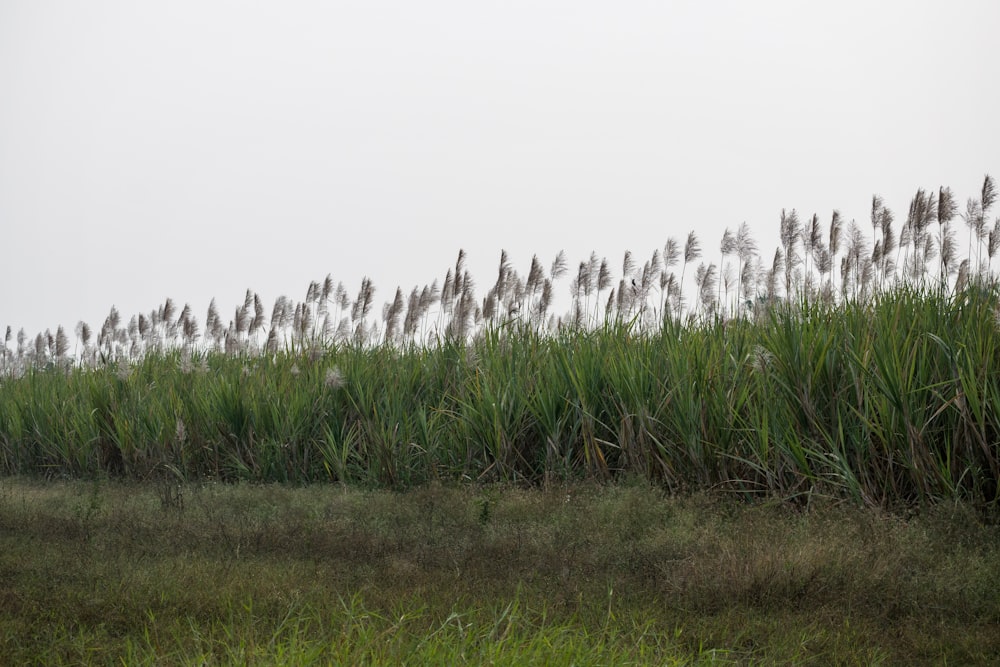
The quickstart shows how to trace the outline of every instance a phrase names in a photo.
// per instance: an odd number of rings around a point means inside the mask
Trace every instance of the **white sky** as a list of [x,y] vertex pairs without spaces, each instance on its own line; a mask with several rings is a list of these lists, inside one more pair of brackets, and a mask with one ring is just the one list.
[[365,274],[373,279],[379,306],[396,291],[442,279],[463,247],[482,296],[493,281],[502,247],[523,276],[536,252],[547,266],[561,248],[574,266],[595,250],[619,269],[625,248],[646,259],[669,238],[696,229],[711,261],[725,227],[748,221],[767,255],[774,251],[781,208],[867,220],[872,193],[880,193],[900,219],[916,189],[951,185],[961,202],[977,193],[986,172],[1000,177],[1000,50],[1000,1],[847,1],[838,2],[454,0],[390,1],[0,0],[0,326],[24,327],[29,334],[84,320],[97,330],[113,304],[127,317],[154,309],[168,297],[193,306],[201,325],[212,296],[230,314],[251,287],[270,305],[280,293],[301,301],[310,282],[331,273],[354,294]]

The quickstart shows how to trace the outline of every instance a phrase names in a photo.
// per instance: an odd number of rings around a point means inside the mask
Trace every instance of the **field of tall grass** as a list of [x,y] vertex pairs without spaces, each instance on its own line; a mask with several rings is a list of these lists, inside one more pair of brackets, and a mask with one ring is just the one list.
[[331,278],[309,285],[303,302],[280,297],[269,313],[251,290],[226,324],[213,300],[204,323],[173,301],[125,321],[114,307],[101,327],[6,336],[0,351],[0,654],[19,664],[881,664],[993,664],[1000,657],[997,539],[1000,499],[1000,284],[991,264],[1000,242],[994,181],[988,176],[961,215],[950,188],[917,192],[901,225],[879,197],[872,198],[871,231],[834,213],[828,224],[782,211],[779,249],[765,259],[745,223],[709,249],[693,234],[668,241],[644,262],[628,252],[618,268],[594,253],[571,272],[562,253],[548,267],[535,257],[523,277],[502,253],[496,281],[479,297],[462,252],[441,283],[395,294],[378,312],[374,285],[365,278],[355,299]]
[[[125,321],[115,308],[98,330],[79,322],[73,341],[62,326],[34,337],[8,330],[0,354],[0,473],[63,477],[110,475],[169,483],[197,479],[303,482],[324,480],[402,488],[432,480],[547,481],[582,478],[644,477],[672,491],[717,488],[754,496],[777,496],[803,503],[820,496],[891,508],[954,498],[996,509],[1000,488],[1000,356],[997,333],[1000,299],[992,263],[1000,242],[1000,219],[989,223],[997,192],[989,175],[961,213],[952,190],[917,191],[901,224],[879,196],[872,199],[870,230],[834,212],[828,224],[784,210],[780,217],[780,247],[765,257],[745,223],[705,248],[693,232],[684,239],[671,238],[645,261],[626,252],[619,271],[594,253],[571,272],[562,253],[547,268],[536,256],[523,276],[502,256],[496,280],[480,298],[462,252],[442,281],[406,294],[399,288],[378,314],[372,282],[365,278],[355,299],[331,278],[309,284],[304,302],[279,297],[268,316],[260,297],[249,290],[227,325],[213,300],[202,326],[188,305],[178,310],[174,301]],[[558,287],[568,278],[569,310],[557,316]]]

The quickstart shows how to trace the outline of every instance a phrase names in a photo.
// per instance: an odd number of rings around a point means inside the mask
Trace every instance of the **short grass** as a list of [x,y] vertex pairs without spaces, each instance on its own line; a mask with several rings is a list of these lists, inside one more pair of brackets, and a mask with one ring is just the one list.
[[403,493],[325,486],[122,483],[107,481],[40,482],[10,476],[0,481],[0,662],[11,664],[374,664],[816,664],[986,664],[1000,662],[1000,531],[963,506],[944,502],[916,516],[900,517],[844,504],[797,506],[782,502],[749,504],[713,494],[672,497],[645,483],[571,484],[531,490],[508,486],[425,486]]

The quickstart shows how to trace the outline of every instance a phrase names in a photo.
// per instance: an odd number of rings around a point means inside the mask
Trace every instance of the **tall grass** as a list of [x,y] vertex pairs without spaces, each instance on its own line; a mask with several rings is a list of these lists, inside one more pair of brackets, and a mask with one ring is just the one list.
[[562,254],[547,271],[536,257],[523,280],[502,255],[498,279],[480,304],[462,252],[443,282],[387,302],[381,323],[371,320],[374,288],[366,278],[355,301],[331,279],[311,284],[304,303],[279,298],[268,327],[260,298],[249,291],[227,330],[212,303],[203,338],[188,307],[177,314],[172,301],[123,327],[114,309],[94,341],[86,325],[77,326],[79,354],[71,358],[65,333],[3,348],[4,370],[0,400],[0,469],[8,473],[85,476],[101,473],[139,477],[341,482],[403,487],[437,478],[542,482],[570,477],[642,476],[674,489],[721,487],[741,493],[807,499],[818,494],[882,506],[960,498],[995,507],[1000,489],[1000,388],[996,335],[1000,296],[989,266],[997,247],[985,221],[995,198],[989,176],[978,199],[970,200],[965,216],[972,256],[959,264],[955,255],[952,191],[918,192],[897,235],[892,214],[877,196],[872,207],[873,244],[852,221],[844,235],[838,213],[825,231],[816,215],[803,224],[794,211],[781,213],[781,246],[766,269],[746,226],[723,237],[719,264],[697,266],[695,299],[685,307],[683,287],[687,266],[701,257],[701,246],[692,232],[683,250],[675,239],[641,265],[628,253],[616,288],[606,261],[593,254],[572,278],[570,311],[563,319],[550,316],[553,286],[567,271]]

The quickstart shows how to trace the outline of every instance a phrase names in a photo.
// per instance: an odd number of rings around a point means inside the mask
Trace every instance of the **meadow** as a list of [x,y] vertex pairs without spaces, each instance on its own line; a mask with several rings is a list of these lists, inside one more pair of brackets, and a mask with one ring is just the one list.
[[501,665],[890,665],[995,664],[1000,658],[1000,534],[966,504],[942,503],[908,518],[842,503],[814,503],[807,511],[779,501],[750,503],[708,492],[677,496],[642,481],[560,483],[547,489],[502,485],[424,485],[406,492],[325,485],[189,483],[166,496],[154,484],[108,480],[58,481],[0,478],[0,662],[7,664],[250,665],[496,664]]
[[[114,307],[99,330],[78,322],[73,341],[62,327],[31,337],[8,329],[0,355],[0,461],[5,584],[5,650],[25,658],[40,650],[36,629],[57,633],[63,652],[41,662],[98,662],[126,653],[132,662],[319,662],[540,662],[559,654],[565,664],[810,662],[821,664],[997,660],[996,532],[1000,493],[1000,291],[991,265],[1000,243],[1000,219],[990,223],[996,188],[989,176],[961,214],[952,190],[917,191],[901,223],[879,197],[872,198],[870,237],[859,223],[781,211],[779,248],[765,260],[745,223],[706,251],[695,234],[669,240],[644,262],[627,252],[618,271],[594,253],[571,272],[562,253],[547,267],[535,256],[523,277],[502,254],[496,280],[480,298],[462,252],[441,283],[396,294],[378,310],[368,278],[354,299],[332,277],[310,284],[301,303],[282,296],[268,313],[250,290],[227,325],[213,300],[204,323],[172,301],[125,321]],[[568,280],[569,310],[556,314],[562,282]]]

